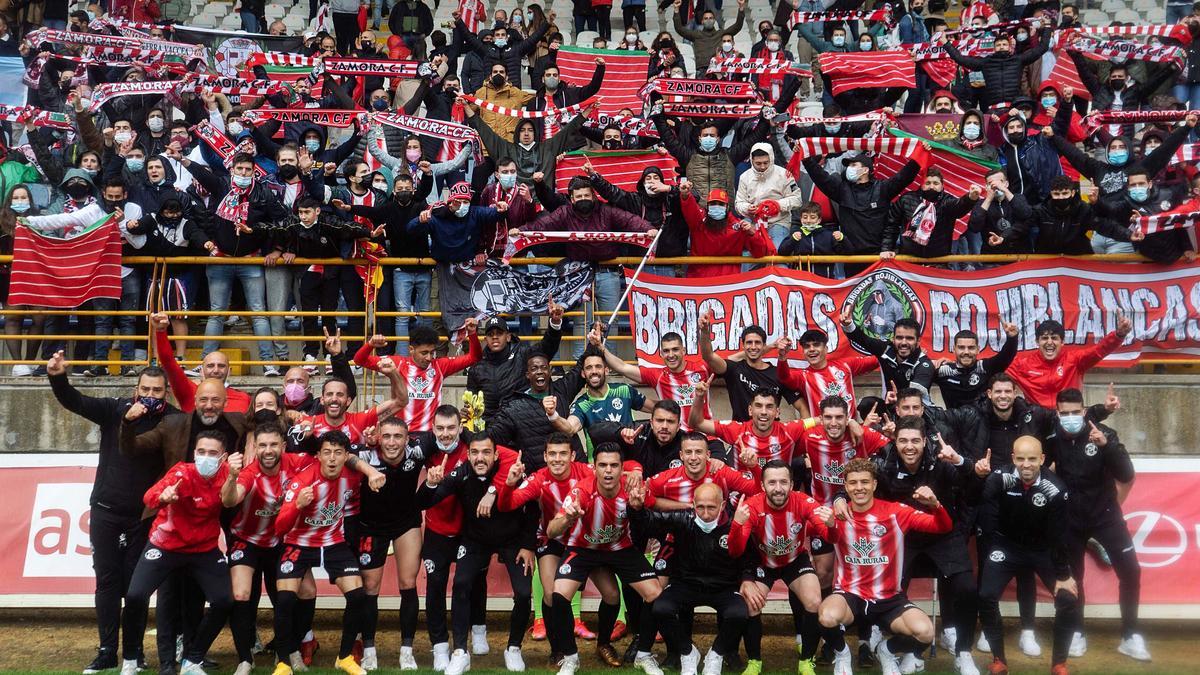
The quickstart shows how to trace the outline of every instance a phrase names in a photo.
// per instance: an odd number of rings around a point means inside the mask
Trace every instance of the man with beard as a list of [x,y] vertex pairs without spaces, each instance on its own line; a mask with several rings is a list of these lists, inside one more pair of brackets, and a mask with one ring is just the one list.
[[953,338],[954,361],[938,360],[933,381],[940,387],[946,407],[952,409],[972,404],[981,399],[988,383],[994,375],[1004,372],[1017,354],[1019,328],[1014,324],[1002,321],[1001,326],[1007,338],[995,356],[979,360],[979,339],[977,334],[967,329],[960,330]]
[[1070,656],[1082,656],[1088,646],[1082,624],[1084,560],[1089,541],[1094,539],[1104,550],[1118,579],[1122,638],[1117,651],[1139,661],[1150,661],[1151,657],[1138,630],[1138,609],[1140,598],[1140,567],[1121,507],[1133,486],[1135,471],[1127,451],[1114,430],[1086,418],[1082,392],[1074,388],[1064,390],[1057,395],[1057,425],[1046,446],[1055,469],[1071,496],[1067,506],[1069,541],[1072,571],[1079,588],[1079,611],[1070,650]]
[[680,465],[679,455],[682,437],[681,424],[681,412],[679,404],[671,400],[660,400],[654,405],[649,421],[640,423],[637,427],[623,426],[617,423],[602,422],[593,426],[589,431],[589,436],[595,445],[603,443],[617,443],[621,446],[623,455],[630,460],[638,462],[642,467],[643,474],[647,479],[669,469]]
[[[627,427],[633,422],[633,411],[651,412],[657,401],[641,394],[636,388],[624,383],[611,384],[607,382],[608,369],[603,356],[597,353],[588,353],[583,358],[583,376],[586,384],[583,392],[571,405],[569,416],[565,418],[557,412],[557,398],[548,396],[542,399],[548,418],[557,431],[575,436],[581,429],[588,429],[594,424],[602,421],[615,422]],[[592,441],[588,438],[589,450]]]
[[[978,483],[990,473],[990,465],[984,460],[969,462],[941,439],[937,455],[931,454],[926,443],[924,421],[916,417],[902,417],[896,422],[895,442],[869,458],[877,468],[878,494],[882,498],[919,507],[913,496],[918,488],[926,485],[954,517],[953,505],[963,490],[978,491]],[[966,534],[959,528],[944,534],[914,533],[905,539],[904,588],[913,577],[933,576],[946,582],[943,587],[950,591],[942,595],[946,623],[953,627],[956,643],[951,646],[956,656],[955,668],[959,675],[979,675],[970,654],[977,614],[977,591],[973,566],[967,552]],[[843,521],[851,517],[849,502],[844,493],[838,493],[833,502],[834,513]],[[901,672],[917,668],[919,654],[905,653],[900,666]]]
[[391,397],[366,411],[348,412],[351,401],[347,383],[339,378],[328,377],[322,387],[321,394],[322,412],[314,415],[301,417],[288,433],[302,451],[315,454],[315,447],[325,433],[336,430],[346,434],[352,444],[358,445],[363,443],[365,430],[405,408],[408,398],[408,392],[393,363],[381,360],[378,370],[389,380]]
[[935,534],[949,532],[953,526],[952,518],[927,485],[917,488],[909,499],[927,511],[916,510],[907,504],[875,499],[878,469],[869,459],[860,457],[848,463],[843,474],[845,490],[850,502],[849,516],[844,522],[835,518],[832,509],[822,506],[818,512],[838,553],[835,592],[820,603],[819,622],[826,630],[825,637],[835,651],[834,675],[849,675],[851,654],[839,627],[860,623],[878,623],[892,632],[893,637],[879,642],[875,652],[884,673],[898,673],[897,652],[919,653],[934,640],[934,626],[926,614],[908,600],[901,584],[907,534],[914,531]]
[[[1020,95],[1020,84],[1022,80],[1022,71],[1030,64],[1040,59],[1050,46],[1050,25],[1041,26],[1037,46],[1014,55],[1013,39],[1003,34],[995,36],[993,52],[986,57],[968,57],[960,53],[955,45],[942,36],[937,41],[949,57],[965,69],[978,72],[982,75],[985,86],[983,90],[982,102],[984,108],[990,108],[1001,102],[1010,102]],[[1039,20],[1035,19],[1034,27],[1037,28]]]
[[512,672],[525,671],[525,666],[521,652],[521,642],[529,620],[531,597],[530,579],[535,563],[534,552],[537,514],[529,507],[509,511],[491,510],[498,488],[506,480],[510,466],[518,461],[517,453],[498,447],[486,432],[477,432],[469,436],[466,462],[446,473],[445,462],[429,469],[424,483],[417,491],[414,499],[417,506],[425,509],[454,495],[462,510],[462,537],[458,552],[453,590],[452,623],[454,650],[445,671],[446,675],[460,675],[470,668],[470,654],[467,650],[471,618],[470,603],[473,589],[481,576],[486,576],[493,554],[506,567],[513,595],[507,647],[504,652],[505,667]]
[[1036,351],[1022,353],[1014,359],[1008,371],[1030,401],[1041,406],[1052,407],[1057,393],[1068,388],[1081,388],[1083,374],[1101,361],[1123,343],[1132,330],[1133,325],[1130,319],[1118,310],[1118,317],[1115,331],[1106,335],[1096,344],[1090,347],[1064,347],[1065,332],[1061,323],[1053,319],[1048,319],[1038,324],[1035,333],[1038,347]]
[[369,671],[379,668],[375,640],[379,617],[378,601],[389,547],[394,551],[400,600],[400,630],[401,634],[400,663],[401,670],[417,670],[417,665],[412,650],[417,624],[419,604],[416,588],[416,578],[421,565],[421,509],[416,505],[414,497],[423,463],[424,455],[419,443],[411,443],[406,423],[400,417],[390,416],[378,423],[378,450],[367,449],[360,451],[359,457],[382,474],[386,481],[379,491],[359,489],[361,536],[358,549],[366,597],[366,607],[362,632],[363,648],[362,666]]
[[195,438],[202,431],[214,431],[224,435],[227,447],[240,447],[239,440],[246,427],[245,416],[241,413],[226,412],[225,408],[226,400],[225,388],[222,382],[216,379],[206,379],[197,386],[195,397],[195,410],[190,414],[172,415],[160,418],[158,424],[148,430],[139,432],[138,420],[151,412],[150,408],[140,401],[135,401],[124,414],[120,430],[120,446],[122,453],[129,457],[143,459],[153,459],[156,455],[162,458],[162,466],[172,466],[181,461],[192,461],[191,453]]
[[[155,333],[155,350],[166,374],[170,388],[183,412],[191,412],[195,409],[198,384],[192,381],[176,359],[167,331],[170,322],[166,314],[159,312],[150,315],[149,322]],[[228,355],[218,350],[204,356],[198,371],[203,380],[215,379],[226,386],[227,408],[230,412],[246,413],[251,405],[251,395],[226,385],[230,370]]]
[[800,675],[814,675],[814,660],[820,628],[815,615],[821,603],[820,585],[804,545],[808,534],[828,538],[815,500],[801,492],[795,492],[790,470],[786,462],[771,458],[763,466],[761,476],[762,493],[741,499],[734,516],[729,535],[729,554],[737,559],[746,551],[750,538],[754,539],[752,556],[759,564],[742,575],[741,593],[750,609],[750,619],[747,625],[746,636],[749,675],[757,675],[762,669],[761,643],[762,635],[761,610],[774,583],[781,580],[803,605],[800,627],[802,640],[797,671]]
[[[283,404],[285,411],[295,411],[305,415],[317,415],[323,411],[321,399],[310,392],[312,374],[307,367],[293,366],[284,373]],[[357,386],[354,374],[349,363],[349,358],[342,345],[340,327],[331,336],[327,328],[323,328],[325,336],[324,349],[331,357],[330,362],[333,376],[346,382],[348,399],[352,401],[357,398]]]
[[[852,307],[848,305],[842,311],[840,319],[845,336],[857,347],[873,355],[878,361],[884,377],[885,388],[897,391],[910,387],[918,389],[927,405],[932,405],[930,390],[934,374],[933,364],[920,348],[919,339],[922,327],[914,318],[904,317],[897,319],[892,326],[892,335],[890,343],[869,334],[865,329],[854,324]],[[882,329],[872,324],[872,332],[876,334],[886,334],[886,326]]]
[[[563,505],[545,529],[548,537],[567,536],[567,547],[555,577],[551,627],[552,651],[564,654],[558,675],[573,675],[579,669],[579,659],[571,615],[570,600],[596,568],[607,568],[646,603],[652,603],[661,594],[661,586],[651,566],[633,544],[629,530],[629,497],[626,491],[621,452],[616,444],[604,444],[596,447],[593,462],[595,476],[576,485],[563,501]],[[650,675],[661,675],[662,671],[651,654],[638,658],[634,665]],[[598,641],[612,635],[616,617],[616,612],[605,612],[598,631]]]
[[987,477],[983,490],[979,516],[979,536],[985,539],[988,555],[981,559],[979,594],[981,623],[993,655],[989,672],[995,675],[1008,674],[1004,641],[1004,628],[999,611],[999,598],[1011,579],[1027,569],[1036,573],[1055,598],[1052,664],[1052,675],[1068,674],[1066,663],[1074,629],[1079,623],[1078,585],[1070,572],[1068,496],[1065,486],[1057,476],[1042,468],[1045,460],[1041,442],[1030,436],[1022,436],[1013,443],[1013,468],[995,471]]
[[[731,457],[731,464],[736,468],[747,470],[752,463],[762,467],[770,460],[779,460],[787,464],[799,453],[800,439],[807,425],[805,420],[778,422],[779,400],[777,391],[762,390],[755,393],[748,407],[749,421],[743,422],[714,421],[705,419],[701,411],[707,409],[711,376],[708,381],[701,381],[695,387],[695,405],[691,408],[690,419],[693,430],[715,437],[739,449],[738,455]],[[748,451],[753,451],[754,458],[750,458]]]
[[284,488],[290,480],[314,462],[313,456],[307,454],[287,453],[283,429],[276,423],[259,424],[253,433],[253,458],[248,458],[239,453],[230,454],[227,461],[229,471],[220,493],[222,504],[226,509],[238,507],[230,526],[230,539],[227,543],[233,596],[230,625],[239,662],[235,675],[247,675],[252,671],[257,605],[252,603],[253,586],[261,572],[269,588],[275,586],[275,574],[278,569],[281,539],[275,531],[275,518],[283,502]]
[[807,364],[804,368],[791,368],[788,357],[792,344],[789,338],[783,337],[776,343],[779,350],[777,371],[781,385],[788,390],[804,395],[807,403],[805,410],[819,415],[821,401],[830,396],[840,396],[846,403],[848,411],[856,411],[856,405],[852,377],[873,371],[879,367],[879,362],[872,356],[855,356],[830,362],[828,358],[828,334],[818,329],[807,329],[797,340]]
[[[544,454],[546,466],[526,476],[525,465],[519,461],[513,464],[499,493],[496,504],[501,511],[512,511],[534,500],[539,502],[541,518],[537,533],[537,567],[538,577],[535,581],[534,596],[540,595],[540,615],[535,616],[532,632],[534,639],[546,639],[546,622],[552,615],[551,606],[540,589],[553,589],[555,572],[565,553],[566,535],[550,539],[545,531],[555,514],[561,510],[565,497],[580,481],[594,478],[593,465],[573,460],[575,453],[571,446],[571,436],[556,432],[547,437]],[[601,624],[612,624],[620,609],[620,597],[615,578],[607,570],[597,570],[590,578],[601,596],[599,611],[602,616],[615,618],[601,620]],[[597,642],[597,657],[611,667],[621,666],[621,660],[607,638]],[[572,599],[575,632],[578,637],[586,628],[579,616],[579,594]],[[550,665],[557,665],[563,655],[551,652]]]
[[[496,442],[507,447],[516,447],[522,449],[522,460],[530,472],[539,470],[546,465],[543,455],[547,438],[557,431],[546,412],[544,399],[552,396],[554,401],[572,401],[585,384],[581,372],[582,368],[579,362],[559,379],[552,381],[548,356],[535,351],[529,355],[525,363],[525,375],[528,388],[511,396],[502,403],[500,411],[489,423],[488,428]],[[584,460],[586,455],[577,437],[572,437],[571,442],[578,460]]]
[[549,323],[547,329],[536,346],[528,342],[522,341],[520,336],[512,334],[506,321],[499,317],[490,317],[484,325],[483,355],[481,360],[469,369],[467,375],[467,390],[482,393],[484,397],[484,420],[489,422],[500,412],[501,402],[527,386],[524,369],[530,355],[536,352],[550,358],[556,354],[560,344],[564,307],[555,303],[551,299],[548,306]]
[[124,413],[138,401],[148,412],[133,424],[134,433],[142,433],[158,425],[164,414],[178,412],[166,402],[167,380],[162,370],[154,367],[144,368],[139,375],[132,398],[101,398],[84,395],[68,382],[69,365],[63,351],[58,351],[48,362],[46,368],[52,392],[63,408],[99,426],[100,436],[98,461],[89,501],[90,509],[89,537],[96,581],[95,605],[99,642],[96,658],[82,671],[86,674],[117,667],[118,630],[123,631],[122,659],[143,662],[142,636],[134,627],[137,620],[128,609],[122,614],[121,603],[148,536],[151,523],[141,497],[164,472],[162,461],[133,460],[120,452],[118,438]]
[[[762,491],[758,481],[762,471],[757,462],[748,456],[751,451],[747,448],[746,474],[719,462],[714,465],[709,452],[707,438],[701,433],[693,431],[684,433],[681,440],[679,453],[680,465],[666,470],[646,479],[645,507],[662,511],[686,510],[692,507],[694,495],[701,485],[714,484],[733,500],[736,495],[750,496]],[[659,559],[665,559],[669,556],[660,551]]]
[[[746,326],[740,337],[741,359],[723,359],[713,351],[711,330],[712,320],[712,310],[705,310],[698,319],[699,349],[701,356],[712,372],[723,377],[734,421],[744,422],[749,420],[748,408],[755,393],[762,390],[780,390],[776,367],[762,358],[766,348],[766,333],[759,325]],[[792,394],[788,400],[794,404],[799,398]],[[805,417],[807,410],[798,408]]]
[[[748,608],[738,589],[737,579],[741,569],[741,561],[729,551],[730,522],[723,517],[725,494],[716,483],[702,483],[696,486],[690,509],[658,513],[642,507],[647,486],[636,487],[630,494],[629,507],[634,509],[633,518],[642,523],[655,536],[664,539],[670,538],[679,549],[687,552],[671,570],[669,583],[654,604],[653,612],[668,645],[679,645],[681,652],[681,675],[695,675],[701,654],[692,643],[691,624],[680,619],[699,606],[710,606],[716,611],[718,619],[717,634],[704,661],[703,675],[719,675],[726,655],[735,651],[748,617]],[[693,446],[698,451],[707,452],[707,445],[701,434]]]

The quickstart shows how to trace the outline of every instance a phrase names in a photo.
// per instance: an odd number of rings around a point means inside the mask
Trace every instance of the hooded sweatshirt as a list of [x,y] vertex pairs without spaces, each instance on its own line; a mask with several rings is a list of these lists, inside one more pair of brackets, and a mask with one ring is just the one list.
[[664,174],[658,166],[647,166],[636,184],[636,191],[627,191],[612,185],[601,174],[594,173],[590,176],[596,193],[610,204],[645,219],[652,227],[663,231],[657,247],[657,255],[661,257],[675,257],[688,255],[688,229],[683,217],[678,187],[673,187],[670,192],[650,194],[645,189],[647,176],[654,174],[662,181]]
[[752,207],[768,200],[777,201],[780,207],[779,213],[769,218],[768,224],[790,223],[792,210],[800,207],[803,203],[802,195],[793,177],[788,170],[775,164],[775,154],[771,144],[763,142],[754,144],[751,149],[751,162],[756,151],[766,152],[770,159],[771,164],[766,171],[760,172],[752,167],[742,174],[739,180],[735,203],[738,212],[749,218],[753,216]]

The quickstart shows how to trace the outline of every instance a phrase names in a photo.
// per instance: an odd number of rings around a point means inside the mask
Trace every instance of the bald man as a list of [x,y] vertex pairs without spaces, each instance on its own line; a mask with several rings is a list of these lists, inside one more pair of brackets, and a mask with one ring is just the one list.
[[211,430],[223,434],[227,440],[226,447],[240,447],[240,438],[246,427],[245,416],[241,412],[227,412],[227,390],[222,379],[208,378],[195,385],[193,407],[190,413],[167,415],[153,428],[140,434],[134,422],[147,413],[146,407],[139,401],[135,401],[123,417],[120,434],[120,451],[128,457],[146,457],[161,456],[163,469],[168,468],[179,462],[193,462],[192,450],[196,436],[202,431]]
[[670,569],[670,582],[651,608],[669,649],[679,651],[684,672],[696,672],[702,655],[692,643],[690,624],[685,625],[679,618],[700,606],[712,606],[719,618],[717,634],[704,660],[703,673],[720,673],[725,655],[735,652],[749,616],[748,604],[739,593],[741,570],[739,561],[731,556],[728,549],[730,521],[720,522],[726,495],[716,483],[702,483],[694,489],[691,509],[659,512],[644,508],[646,484],[641,482],[629,495],[629,505],[633,510],[632,519],[645,524],[649,536],[662,540],[673,534],[675,548],[689,554],[674,557]]
[[[152,314],[149,321],[155,332],[155,347],[160,365],[166,373],[170,388],[183,412],[192,412],[196,407],[197,384],[191,380],[175,357],[167,331],[169,324],[169,317],[162,312]],[[230,368],[228,356],[220,351],[214,351],[204,357],[201,366],[202,379],[217,379],[226,391],[226,409],[233,413],[247,413],[253,401],[249,394],[226,386]]]

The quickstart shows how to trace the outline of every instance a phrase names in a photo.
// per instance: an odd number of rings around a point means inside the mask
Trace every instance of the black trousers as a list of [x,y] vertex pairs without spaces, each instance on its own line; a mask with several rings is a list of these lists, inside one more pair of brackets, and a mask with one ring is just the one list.
[[331,12],[332,19],[336,35],[337,49],[338,54],[348,54],[352,45],[356,42],[360,32],[358,21],[358,13]]
[[186,570],[181,569],[173,571],[157,589],[156,617],[156,646],[160,664],[176,662],[176,638],[181,636],[184,646],[194,641],[203,617],[205,601],[204,593]]
[[[339,306],[339,295],[345,299],[347,310],[361,313],[365,305],[362,280],[352,265],[327,266],[322,273],[307,271],[303,273],[300,283],[300,305],[302,311],[315,311],[336,312]],[[317,316],[304,316],[301,321],[305,335],[321,335]],[[348,318],[346,335],[363,335],[364,319],[360,316]],[[336,333],[338,317],[332,316],[319,317],[321,324],[332,335]],[[304,355],[319,355],[322,342],[318,340],[311,340],[304,343]]]
[[632,26],[636,25],[639,32],[646,30],[646,10],[645,6],[623,6],[622,9],[624,28],[627,30]]
[[185,646],[184,659],[194,663],[201,663],[208,649],[224,626],[233,602],[233,598],[227,561],[223,553],[216,548],[200,553],[178,553],[166,551],[148,544],[136,567],[126,600],[127,610],[137,613],[142,619],[137,627],[138,633],[144,633],[146,613],[150,596],[174,571],[184,570],[202,589],[209,605],[194,640]]
[[1082,633],[1084,561],[1088,538],[1094,538],[1103,546],[1108,555],[1118,579],[1122,637],[1127,638],[1138,631],[1138,615],[1140,600],[1140,567],[1128,529],[1120,513],[1096,526],[1071,527],[1069,540],[1072,574],[1079,588],[1079,602],[1078,623],[1073,629]]
[[467,649],[469,633],[472,622],[472,599],[475,587],[482,579],[486,579],[493,554],[507,570],[513,594],[513,606],[510,617],[508,646],[520,647],[530,618],[532,591],[532,578],[517,559],[519,548],[515,546],[500,547],[464,540],[462,545],[464,554],[457,560],[452,592],[452,624],[455,649]]
[[[446,593],[449,583],[450,567],[457,561],[459,547],[461,543],[461,537],[449,537],[426,529],[422,545],[422,557],[426,574],[426,620],[431,643],[436,644],[449,642],[449,634],[446,618]],[[485,574],[473,584],[470,605],[470,625],[485,625],[487,587]]]
[[145,625],[147,618],[144,613],[139,620],[129,610],[122,615],[122,602],[125,597],[142,551],[146,547],[151,519],[117,514],[102,506],[93,504],[90,513],[90,535],[93,569],[96,577],[95,604],[100,647],[115,652],[117,646],[119,629],[123,630],[122,658],[137,659],[143,648],[143,634],[137,631],[136,625]]
[[683,621],[680,617],[688,617],[696,607],[705,606],[711,607],[717,612],[718,628],[711,649],[722,656],[736,652],[738,643],[749,619],[748,609],[742,596],[738,594],[736,586],[726,589],[706,588],[702,586],[672,581],[652,604],[652,611],[668,644],[676,643],[681,653],[689,650],[692,643],[691,621]]
[[[1013,577],[1024,571],[1032,570],[1053,594],[1056,581],[1056,574],[1049,552],[1032,550],[1006,542],[993,541],[986,559],[982,559],[982,568],[979,592],[979,602],[981,622],[994,656],[1003,661],[1005,657],[1003,627],[999,611],[999,598]],[[1055,615],[1053,629],[1053,648],[1052,665],[1066,662],[1073,632],[1078,623],[1079,602],[1075,596],[1064,591],[1055,594]]]

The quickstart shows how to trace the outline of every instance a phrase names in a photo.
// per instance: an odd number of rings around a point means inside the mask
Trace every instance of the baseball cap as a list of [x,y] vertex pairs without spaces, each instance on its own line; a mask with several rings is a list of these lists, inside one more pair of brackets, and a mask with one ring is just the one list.
[[500,330],[506,332],[509,330],[508,326],[505,320],[497,316],[493,316],[486,321],[484,325],[484,333],[486,334],[494,330]]
[[710,190],[707,197],[707,202],[711,203],[715,202],[719,203],[728,204],[729,200],[727,192],[723,189],[715,188]]

